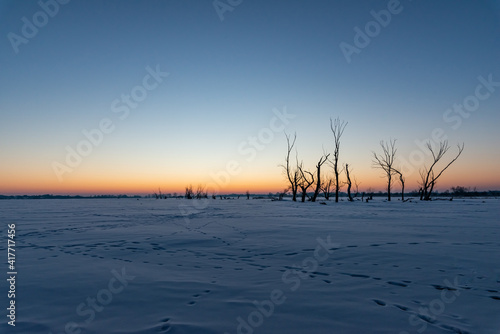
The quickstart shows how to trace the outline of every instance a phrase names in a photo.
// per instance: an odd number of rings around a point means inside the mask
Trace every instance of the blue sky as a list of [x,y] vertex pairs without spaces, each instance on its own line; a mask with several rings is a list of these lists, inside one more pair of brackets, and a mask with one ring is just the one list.
[[[498,86],[455,130],[442,118],[445,111],[474,93],[481,77],[500,81],[500,7],[498,1],[401,1],[391,19],[349,63],[339,46],[342,42],[354,45],[355,27],[362,29],[374,18],[371,12],[385,10],[396,1],[245,1],[219,16],[212,1],[71,1],[66,4],[42,0],[42,4],[57,3],[59,8],[27,43],[18,45],[17,54],[8,36],[12,33],[22,37],[23,16],[33,24],[33,16],[43,10],[37,1],[0,1],[0,70],[0,160],[0,193],[71,192],[93,191],[83,184],[99,184],[102,192],[126,191],[140,192],[157,185],[178,192],[185,183],[211,182],[209,174],[225,168],[227,161],[237,160],[243,169],[232,178],[228,189],[245,189],[249,182],[264,182],[273,191],[285,184],[278,167],[285,153],[286,144],[283,133],[276,133],[273,140],[249,163],[238,151],[238,146],[268,126],[275,107],[297,116],[285,127],[288,133],[296,132],[299,157],[312,167],[323,151],[333,149],[328,118],[339,117],[349,122],[344,137],[341,159],[352,166],[363,186],[379,187],[384,182],[371,167],[371,153],[382,139],[397,138],[400,156],[404,158],[419,147],[414,142],[427,139],[434,128],[442,128],[452,145],[465,141],[464,155],[442,185],[461,184],[483,188],[500,187],[498,141],[500,90]],[[96,128],[104,117],[111,119],[115,127],[76,168],[58,178],[53,167],[54,161],[64,165],[68,146],[75,148],[85,138],[81,131]],[[143,82],[148,66],[170,73],[123,121],[111,108],[112,102]],[[417,171],[409,174],[412,188],[416,188]]]

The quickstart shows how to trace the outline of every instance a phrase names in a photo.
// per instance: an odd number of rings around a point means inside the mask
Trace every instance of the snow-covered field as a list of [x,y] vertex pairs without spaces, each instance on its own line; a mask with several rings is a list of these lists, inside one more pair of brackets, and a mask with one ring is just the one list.
[[290,201],[248,200],[211,200],[200,210],[188,209],[197,201],[140,199],[77,199],[73,200],[0,200],[0,216],[3,240],[0,244],[4,276],[7,271],[7,223],[16,223],[16,327],[7,325],[8,286],[4,278],[0,286],[3,313],[0,322],[0,333],[195,333],[285,333],[500,333],[500,201],[496,199],[456,199],[452,201],[414,202],[384,202],[381,198],[369,203],[294,203]]

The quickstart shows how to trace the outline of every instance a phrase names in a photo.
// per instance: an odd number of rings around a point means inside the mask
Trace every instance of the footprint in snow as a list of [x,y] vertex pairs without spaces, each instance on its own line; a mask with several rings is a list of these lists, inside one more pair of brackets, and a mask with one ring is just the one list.
[[393,285],[395,286],[406,287],[409,285],[400,282],[390,281],[388,281],[387,284]]
[[[203,291],[204,292],[193,294],[192,296],[193,298],[198,299],[204,295],[211,293],[211,290],[209,289],[207,289]],[[196,301],[194,300],[192,300],[187,303],[188,306],[192,306],[196,304]]]
[[401,310],[406,311],[410,310],[408,309],[410,308],[401,305],[395,304],[393,304],[393,305]]
[[170,319],[171,318],[165,318],[161,320],[161,324],[159,326],[159,331],[165,333],[169,331],[170,331],[171,327],[168,323],[169,323]]
[[345,273],[341,273],[341,274],[349,276],[356,278],[370,278],[370,276],[362,274],[357,274]]

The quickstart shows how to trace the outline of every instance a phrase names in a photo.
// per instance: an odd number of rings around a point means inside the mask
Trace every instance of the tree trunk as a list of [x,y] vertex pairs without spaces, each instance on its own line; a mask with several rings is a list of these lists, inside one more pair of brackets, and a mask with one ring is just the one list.
[[311,200],[313,202],[315,202],[317,197],[319,194],[321,187],[321,177],[320,172],[321,166],[317,166],[317,182],[315,191]]
[[391,201],[391,175],[389,172],[388,177],[388,201]]
[[404,184],[404,181],[405,180],[401,179],[402,189],[402,201],[404,201],[404,186],[405,188]]
[[426,200],[430,200],[431,194],[433,190],[433,188],[435,184],[435,182],[431,182],[430,188],[424,199]]
[[352,185],[350,177],[348,168],[348,164],[345,165],[347,181],[348,186],[347,191],[348,195],[348,199],[349,201],[353,201],[351,194],[351,187]]
[[339,198],[339,176],[337,163],[336,162],[335,169],[336,184],[335,187],[335,202],[338,202]]

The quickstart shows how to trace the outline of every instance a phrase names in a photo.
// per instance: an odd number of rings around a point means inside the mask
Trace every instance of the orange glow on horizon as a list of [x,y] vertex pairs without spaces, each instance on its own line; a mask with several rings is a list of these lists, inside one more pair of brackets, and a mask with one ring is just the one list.
[[[185,186],[192,185],[194,190],[200,185],[209,186],[208,191],[211,195],[215,189],[216,194],[244,193],[248,190],[251,193],[265,194],[283,191],[288,185],[285,179],[280,177],[276,179],[266,178],[253,181],[242,180],[231,182],[225,186],[220,186],[212,182],[192,182],[180,180],[170,182],[166,181],[160,182],[150,180],[142,182],[135,180],[130,180],[126,183],[119,180],[109,180],[105,181],[98,178],[72,182],[54,183],[36,182],[29,185],[8,183],[3,185],[0,190],[0,194],[5,195],[41,194],[84,195],[118,194],[141,195],[152,194],[161,188],[162,193],[169,194],[177,193],[179,195],[184,194]],[[468,183],[461,179],[447,179],[443,177],[437,185],[435,190],[442,191],[447,190],[454,186],[459,185],[472,188],[477,187],[478,190],[500,190],[500,183],[495,184],[487,182],[480,182]],[[381,191],[385,192],[387,185],[386,180],[381,178],[372,179],[371,184],[360,178],[359,192],[367,191],[370,187],[375,192]],[[417,190],[417,184],[413,182],[407,182],[405,192]],[[401,188],[399,182],[393,182],[392,192],[400,192]],[[346,192],[346,185],[341,190]],[[314,187],[312,185],[309,191],[313,191]],[[216,188],[212,188],[215,184]]]
[[[51,169],[39,170],[30,166],[21,166],[17,168],[4,166],[0,168],[2,179],[0,186],[0,194],[6,195],[33,194],[91,195],[96,194],[134,194],[141,195],[152,194],[160,188],[163,193],[178,194],[183,194],[186,186],[191,184],[195,190],[199,184],[209,187],[209,194],[215,192],[219,194],[240,193],[247,192],[264,194],[283,191],[288,185],[287,181],[280,168],[254,165],[251,168],[247,166],[230,176],[223,168],[217,172],[208,172],[202,167],[196,170],[150,169],[139,166],[127,169],[120,166],[107,166],[103,168],[83,166],[72,173],[67,173],[61,183]],[[473,162],[466,161],[451,168],[444,173],[437,183],[436,190],[441,191],[447,190],[454,186],[477,187],[478,190],[495,190],[500,189],[500,178],[494,165],[481,166],[479,171]],[[359,166],[353,173],[359,183],[359,192],[366,192],[370,187],[374,192],[386,191],[386,180],[382,172],[369,167],[362,170]],[[414,170],[412,174],[408,175],[404,190],[410,192],[418,189],[418,170]],[[392,191],[399,192],[401,188],[398,180],[394,177]],[[330,167],[324,174],[332,175]],[[346,191],[345,185],[341,190]],[[315,187],[311,186],[310,191]]]

